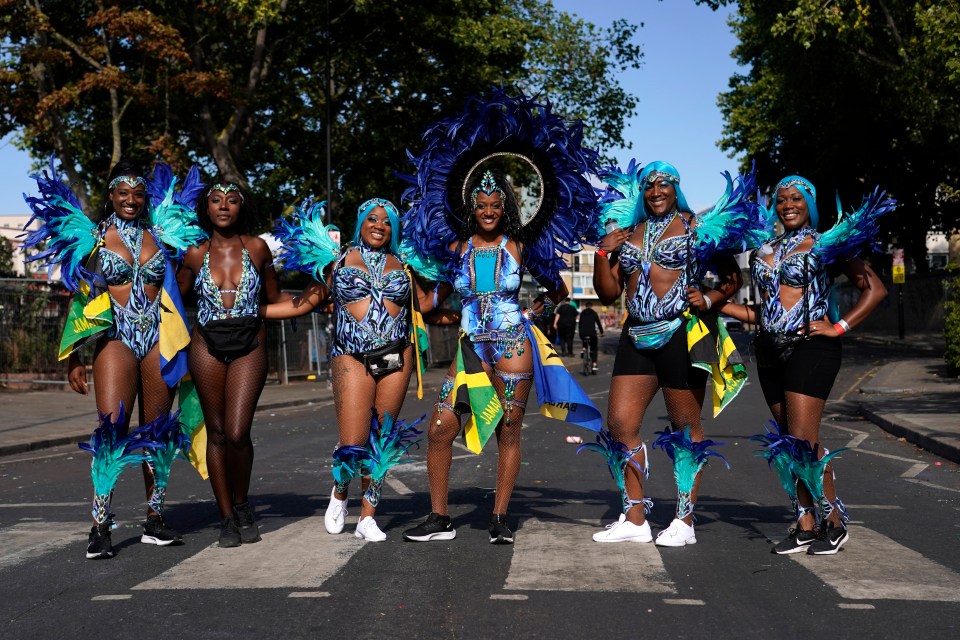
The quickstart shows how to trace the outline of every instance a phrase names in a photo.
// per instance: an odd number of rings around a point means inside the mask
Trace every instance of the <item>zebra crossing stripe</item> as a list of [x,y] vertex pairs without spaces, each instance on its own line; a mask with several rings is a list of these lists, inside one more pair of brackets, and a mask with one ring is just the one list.
[[[960,602],[960,574],[930,560],[919,553],[900,544],[890,538],[863,526],[849,526],[850,539],[835,556],[810,556],[802,553],[787,556],[810,571],[844,598],[851,600],[888,600]],[[769,537],[775,541],[785,534],[781,527],[776,533],[771,529]]]
[[653,543],[596,543],[590,538],[595,528],[563,521],[541,520],[535,518],[523,521],[523,527],[518,531],[510,568],[503,589],[509,591],[551,591],[656,593],[676,595],[677,591],[663,564],[660,554]]
[[288,588],[302,590],[315,590],[347,563],[365,543],[351,535],[356,518],[349,518],[345,532],[339,535],[331,535],[325,532],[322,516],[311,516],[274,531],[263,532],[261,542],[223,550],[214,544],[157,576],[137,585],[132,589],[201,589]]
[[18,523],[9,528],[0,530],[0,538],[4,543],[0,552],[0,569],[11,567],[69,545],[75,545],[78,555],[86,546],[90,523],[74,522],[27,521]]

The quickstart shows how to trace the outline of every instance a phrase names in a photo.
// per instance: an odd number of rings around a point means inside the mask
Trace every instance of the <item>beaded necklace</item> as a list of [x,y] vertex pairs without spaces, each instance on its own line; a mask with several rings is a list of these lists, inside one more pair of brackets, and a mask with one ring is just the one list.
[[138,218],[132,221],[121,218],[114,213],[109,217],[108,222],[114,225],[123,244],[131,254],[131,263],[135,270],[139,267],[143,236],[143,229]]
[[643,256],[645,262],[651,262],[655,247],[662,237],[673,220],[679,214],[677,209],[671,214],[666,215],[659,217],[648,217],[645,223],[644,229]]

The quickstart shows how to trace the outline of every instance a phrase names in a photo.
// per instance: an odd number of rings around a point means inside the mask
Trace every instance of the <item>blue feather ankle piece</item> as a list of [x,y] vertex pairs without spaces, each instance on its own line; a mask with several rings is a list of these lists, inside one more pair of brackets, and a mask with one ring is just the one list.
[[178,455],[185,459],[191,443],[188,434],[184,433],[184,427],[179,420],[180,410],[176,412],[161,416],[146,425],[145,429],[157,446],[147,449],[148,463],[153,471],[154,477],[154,494],[148,503],[158,514],[162,512],[163,502],[166,488],[169,480],[172,464]]
[[589,443],[581,445],[577,450],[577,454],[584,450],[596,452],[605,458],[609,472],[621,494],[622,508],[624,514],[634,505],[644,503],[646,512],[653,503],[648,500],[636,500],[629,498],[626,492],[625,481],[625,472],[628,464],[633,465],[645,478],[649,477],[649,465],[643,467],[632,457],[643,449],[643,443],[636,449],[630,450],[622,443],[615,441],[608,430],[603,429],[596,435],[596,443]]
[[[92,453],[91,477],[93,482],[95,495],[102,502],[107,501],[122,472],[128,465],[141,463],[150,459],[145,449],[151,449],[161,446],[153,440],[149,425],[139,428],[122,437],[118,436],[119,425],[125,423],[125,409],[121,401],[117,419],[113,421],[111,415],[99,414],[99,425],[87,443],[78,443],[79,448]],[[95,508],[94,517],[97,522],[104,521],[103,514],[98,514]]]
[[797,496],[796,490],[797,478],[791,470],[791,464],[794,457],[792,450],[796,445],[797,439],[783,432],[782,428],[775,420],[770,420],[765,426],[767,430],[765,434],[757,434],[749,438],[764,445],[764,449],[756,455],[764,456],[768,462],[768,466],[775,470],[795,509]]
[[419,440],[413,439],[424,433],[415,427],[425,419],[425,415],[408,424],[401,420],[396,420],[387,413],[381,426],[378,420],[374,409],[371,424],[371,428],[369,440],[369,463],[371,479],[382,482],[388,472],[393,466],[405,462],[402,458],[412,446],[419,446]]
[[341,486],[346,486],[352,479],[360,474],[362,466],[369,458],[369,454],[368,450],[365,446],[347,445],[336,447],[333,453],[334,464],[332,472],[336,483]]
[[[788,436],[795,444],[789,449],[792,455],[791,468],[792,473],[805,484],[816,502],[821,505],[821,511],[825,509],[824,504],[823,476],[826,466],[835,456],[848,448],[843,448],[830,452],[819,459],[819,444],[812,444],[805,440]],[[832,510],[832,506],[827,511]]]
[[690,437],[690,427],[686,426],[683,430],[656,432],[659,436],[652,445],[654,449],[661,448],[666,451],[674,465],[674,474],[678,489],[681,493],[691,493],[696,476],[706,463],[709,457],[716,457],[722,460],[729,470],[729,463],[719,452],[711,451],[709,447],[726,444],[709,440],[693,442]]

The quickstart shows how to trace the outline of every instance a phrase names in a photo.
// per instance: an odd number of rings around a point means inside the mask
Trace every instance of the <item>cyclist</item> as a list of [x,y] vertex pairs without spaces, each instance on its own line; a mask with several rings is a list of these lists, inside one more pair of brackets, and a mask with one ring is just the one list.
[[592,301],[587,301],[584,308],[581,312],[579,318],[579,334],[586,350],[588,350],[592,369],[592,373],[596,374],[598,370],[597,362],[598,340],[598,330],[601,337],[604,333],[603,326],[597,313],[593,309],[593,305]]

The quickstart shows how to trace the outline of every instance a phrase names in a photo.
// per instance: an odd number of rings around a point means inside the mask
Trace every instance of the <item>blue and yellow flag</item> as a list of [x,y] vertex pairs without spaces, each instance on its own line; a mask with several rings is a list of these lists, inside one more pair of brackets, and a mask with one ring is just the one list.
[[187,348],[190,342],[190,334],[186,315],[176,279],[176,271],[172,262],[167,258],[166,263],[164,280],[161,292],[160,307],[159,341],[161,374],[167,385],[172,389],[188,371],[188,357]]
[[498,396],[490,378],[484,370],[480,359],[469,344],[465,335],[461,335],[458,347],[452,404],[460,410],[470,412],[470,417],[464,429],[464,438],[467,449],[478,454],[494,432],[503,415],[503,409]]
[[179,390],[178,403],[180,411],[180,421],[183,431],[189,435],[191,443],[186,457],[205,481],[209,476],[206,461],[206,454],[207,440],[204,420],[196,388],[188,373],[182,380]]
[[535,348],[534,357],[534,376],[541,415],[568,422],[595,431],[600,431],[602,427],[602,418],[601,413],[566,369],[550,341],[535,325],[527,324],[527,335]]
[[741,391],[747,379],[746,369],[733,341],[723,324],[715,313],[704,314],[701,318],[685,310],[687,339],[691,365],[711,373],[713,417],[716,417]]

